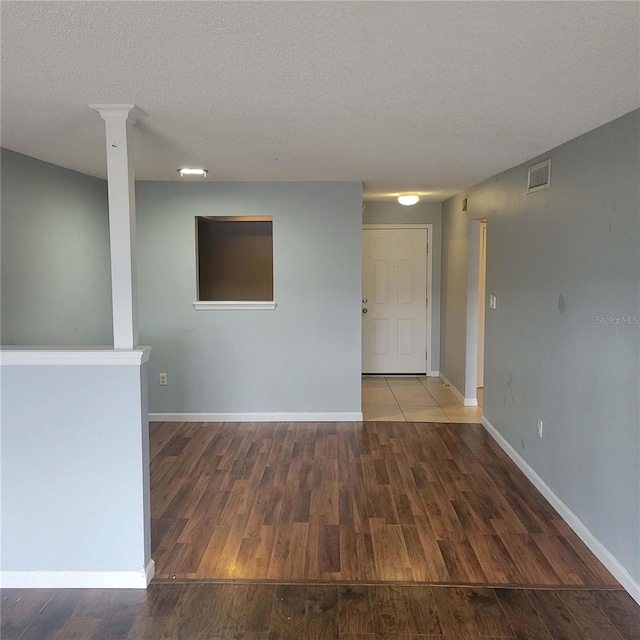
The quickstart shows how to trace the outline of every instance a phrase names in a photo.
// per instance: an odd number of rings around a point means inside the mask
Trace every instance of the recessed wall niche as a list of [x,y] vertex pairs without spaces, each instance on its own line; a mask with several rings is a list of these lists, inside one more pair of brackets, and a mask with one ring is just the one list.
[[198,301],[273,301],[273,221],[271,217],[240,217],[209,216],[196,218],[196,233],[198,280]]

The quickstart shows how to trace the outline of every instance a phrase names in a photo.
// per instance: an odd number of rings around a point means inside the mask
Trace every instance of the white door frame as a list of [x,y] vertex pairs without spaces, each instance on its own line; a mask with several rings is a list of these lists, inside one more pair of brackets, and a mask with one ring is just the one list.
[[476,383],[478,388],[483,387],[484,381],[484,339],[486,315],[486,244],[487,222],[483,218],[480,222],[479,272],[478,303],[479,307],[478,316],[478,349],[477,378]]
[[426,229],[427,235],[427,280],[426,335],[426,351],[427,351],[425,372],[427,376],[439,375],[432,371],[431,363],[432,361],[432,343],[431,339],[432,327],[432,260],[433,251],[432,246],[433,228],[433,224],[416,224],[384,223],[382,224],[363,224],[363,230],[412,229]]

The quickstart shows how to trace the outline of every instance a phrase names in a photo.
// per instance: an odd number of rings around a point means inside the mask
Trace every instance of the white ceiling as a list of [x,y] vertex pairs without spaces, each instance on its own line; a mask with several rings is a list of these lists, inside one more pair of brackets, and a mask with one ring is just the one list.
[[150,115],[135,124],[134,153],[137,179],[176,180],[178,166],[201,166],[209,169],[209,180],[363,180],[370,198],[398,191],[423,191],[428,199],[440,200],[640,106],[640,3],[630,2],[3,2],[2,7],[2,146],[92,175],[106,176],[103,123],[87,103],[136,103]]

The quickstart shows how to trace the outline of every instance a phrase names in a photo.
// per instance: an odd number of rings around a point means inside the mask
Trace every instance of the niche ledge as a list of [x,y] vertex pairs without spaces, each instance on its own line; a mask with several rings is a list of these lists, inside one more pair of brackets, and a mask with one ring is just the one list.
[[194,309],[198,311],[219,310],[273,310],[277,307],[277,303],[273,301],[197,301],[193,303]]

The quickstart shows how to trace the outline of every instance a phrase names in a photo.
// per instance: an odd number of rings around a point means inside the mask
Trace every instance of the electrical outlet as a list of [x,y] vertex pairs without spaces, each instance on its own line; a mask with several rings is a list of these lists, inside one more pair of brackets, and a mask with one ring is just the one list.
[[495,310],[497,307],[497,299],[495,295],[491,294],[489,296],[489,308]]
[[538,419],[537,430],[539,438],[542,438],[543,436],[543,428],[544,424],[542,419]]
[[160,373],[159,376],[159,385],[164,386],[168,385],[168,374],[166,373]]

